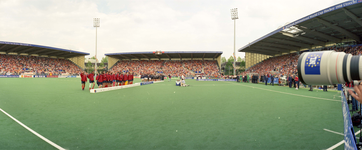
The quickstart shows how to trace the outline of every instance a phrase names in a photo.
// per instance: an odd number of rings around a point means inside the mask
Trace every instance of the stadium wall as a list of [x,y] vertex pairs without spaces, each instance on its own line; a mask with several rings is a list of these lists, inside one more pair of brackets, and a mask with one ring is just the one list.
[[109,56],[108,57],[108,69],[112,69],[110,68],[114,66],[113,65],[117,63],[119,60],[119,59]]
[[69,58],[67,59],[71,61],[83,69],[85,68],[84,62],[85,60],[85,56],[80,56],[76,57]]
[[251,53],[245,52],[245,68],[248,68],[268,58],[272,57],[272,56],[260,54],[255,53]]

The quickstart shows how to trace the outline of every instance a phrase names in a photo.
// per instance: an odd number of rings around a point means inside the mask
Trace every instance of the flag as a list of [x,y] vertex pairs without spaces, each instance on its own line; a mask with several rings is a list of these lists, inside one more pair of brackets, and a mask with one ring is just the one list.
[[304,70],[306,75],[320,75],[320,68],[321,58],[323,54],[323,52],[316,52],[312,53],[309,53],[306,57],[305,63],[305,67]]

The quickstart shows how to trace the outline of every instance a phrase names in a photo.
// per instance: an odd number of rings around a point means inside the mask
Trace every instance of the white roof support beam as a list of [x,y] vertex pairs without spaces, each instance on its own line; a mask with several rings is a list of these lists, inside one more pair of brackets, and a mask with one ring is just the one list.
[[351,32],[346,30],[346,29],[340,27],[329,22],[319,18],[316,18],[318,22],[319,22],[339,32],[347,36],[348,37],[353,39],[359,42],[361,41],[359,36],[358,36]]
[[354,14],[345,8],[342,8],[343,11],[344,9],[345,14],[351,18],[355,21],[361,26],[362,26],[362,20],[359,19],[361,18],[359,18]]
[[304,32],[305,30],[307,34],[311,34],[322,38],[325,39],[329,40],[329,41],[337,43],[341,42],[341,39],[325,34],[317,31],[304,28],[302,28]]

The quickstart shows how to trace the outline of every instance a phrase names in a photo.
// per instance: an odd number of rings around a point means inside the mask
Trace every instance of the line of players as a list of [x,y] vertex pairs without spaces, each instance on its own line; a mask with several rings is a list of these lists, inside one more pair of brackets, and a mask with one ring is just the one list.
[[[133,73],[128,73],[130,72],[124,73],[120,73],[122,72],[117,73],[107,72],[102,72],[102,73],[97,75],[96,80],[98,87],[101,88],[124,85],[133,84],[134,77]],[[85,86],[86,81],[87,83],[87,78],[88,78],[90,83],[89,86],[89,90],[94,89],[95,84],[94,77],[94,71],[89,74],[83,72],[79,75],[81,76],[82,90],[84,90]]]

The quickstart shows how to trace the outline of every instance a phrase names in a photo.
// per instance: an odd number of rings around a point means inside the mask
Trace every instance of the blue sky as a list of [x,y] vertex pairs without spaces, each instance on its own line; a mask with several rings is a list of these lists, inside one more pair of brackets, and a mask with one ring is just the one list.
[[[101,26],[98,30],[98,58],[103,57],[105,53],[140,51],[154,51],[158,50],[167,51],[223,51],[226,58],[231,57],[233,50],[233,22],[230,16],[230,8],[239,8],[239,18],[236,24],[236,49],[245,45],[289,22],[293,21],[330,6],[343,2],[339,0],[326,0],[322,1],[308,0],[299,1],[281,0],[270,1],[266,0],[253,1],[239,0],[0,0],[0,35],[0,41],[20,42],[50,46],[85,52],[95,55],[95,29],[91,20],[96,17],[101,18]],[[245,57],[243,53],[237,53],[237,56]]]

